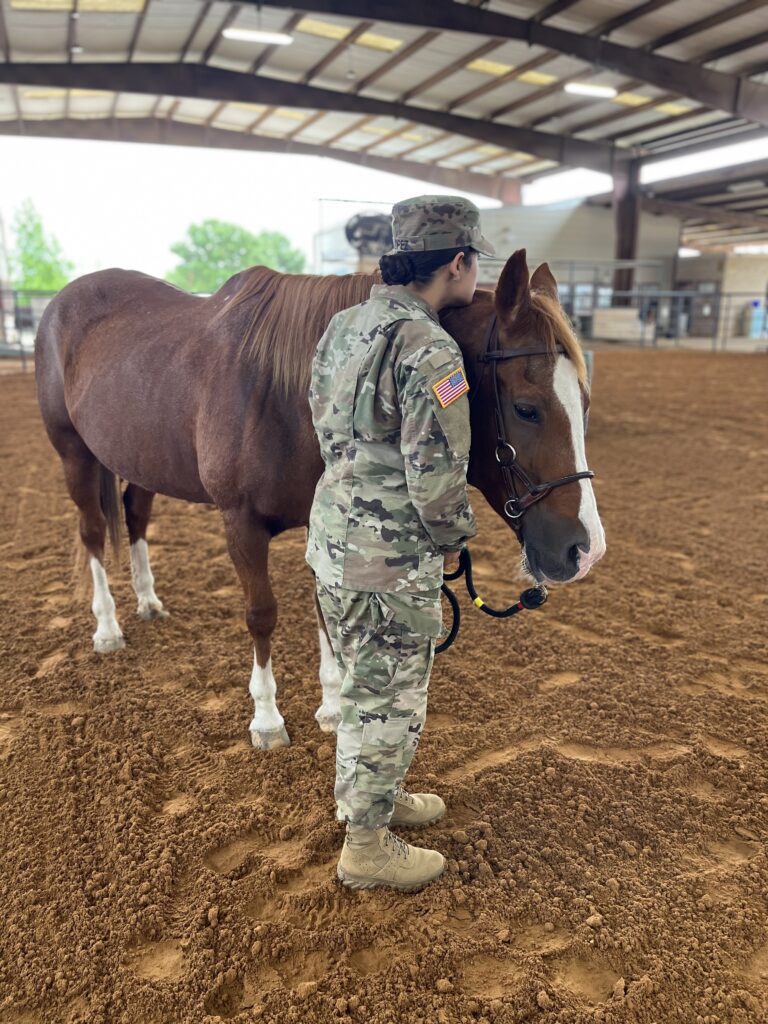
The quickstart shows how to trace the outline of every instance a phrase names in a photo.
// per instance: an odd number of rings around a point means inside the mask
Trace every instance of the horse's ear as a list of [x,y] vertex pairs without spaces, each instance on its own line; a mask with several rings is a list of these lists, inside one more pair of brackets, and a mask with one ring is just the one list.
[[558,301],[558,291],[556,281],[547,263],[543,263],[536,268],[531,278],[530,285],[532,290],[536,290],[541,292]]
[[508,260],[497,282],[495,293],[495,309],[500,320],[508,320],[517,308],[527,304],[530,295],[529,288],[529,274],[526,257],[526,249],[520,249],[513,253]]

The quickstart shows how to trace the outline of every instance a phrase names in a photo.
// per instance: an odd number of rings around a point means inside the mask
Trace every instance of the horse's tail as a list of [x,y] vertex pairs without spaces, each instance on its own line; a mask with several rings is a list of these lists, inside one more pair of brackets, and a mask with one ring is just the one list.
[[100,497],[101,510],[106,520],[108,535],[115,557],[119,558],[121,542],[122,507],[116,475],[103,465],[99,463]]

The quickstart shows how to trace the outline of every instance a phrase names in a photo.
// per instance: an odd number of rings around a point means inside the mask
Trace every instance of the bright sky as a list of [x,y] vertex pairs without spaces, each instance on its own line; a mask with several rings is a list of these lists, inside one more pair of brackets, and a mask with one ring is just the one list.
[[[183,238],[189,224],[211,218],[234,222],[256,233],[263,229],[281,231],[312,260],[314,233],[339,221],[340,206],[319,202],[323,199],[349,199],[391,205],[401,199],[424,193],[446,194],[456,190],[319,157],[106,142],[0,137],[0,209],[10,244],[14,210],[29,196],[42,216],[46,230],[57,237],[67,257],[75,262],[77,274],[114,266],[136,269],[161,277],[177,263],[169,245]],[[464,192],[482,208],[500,205],[491,200]]]

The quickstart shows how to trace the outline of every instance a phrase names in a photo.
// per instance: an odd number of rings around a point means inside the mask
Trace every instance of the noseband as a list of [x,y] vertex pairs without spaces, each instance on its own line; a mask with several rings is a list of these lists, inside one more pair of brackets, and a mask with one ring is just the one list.
[[[483,346],[484,352],[476,358],[484,365],[470,398],[470,402],[477,396],[487,363],[492,364],[493,387],[497,436],[495,457],[501,471],[505,488],[509,496],[504,504],[504,513],[512,522],[512,527],[519,536],[521,528],[521,520],[530,508],[557,488],[573,482],[594,477],[594,473],[588,470],[562,477],[545,483],[535,484],[517,461],[517,452],[506,436],[498,379],[497,364],[502,360],[539,355],[550,355],[552,350],[544,346],[536,346],[513,349],[500,349],[497,316],[494,314],[489,324]],[[522,496],[517,493],[516,479],[526,491]],[[564,346],[557,344],[556,352],[566,353]]]

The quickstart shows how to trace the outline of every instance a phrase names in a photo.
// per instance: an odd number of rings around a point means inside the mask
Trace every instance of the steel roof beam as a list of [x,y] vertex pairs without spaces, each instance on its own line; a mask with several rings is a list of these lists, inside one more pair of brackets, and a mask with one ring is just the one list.
[[[492,80],[481,85],[452,101],[448,109],[454,109],[470,102],[476,98],[496,90],[508,82],[518,79],[526,72],[555,60],[560,55],[555,51],[545,51],[533,59]],[[605,22],[600,23],[589,30],[588,35],[599,37],[607,36],[614,30],[673,2],[675,0],[647,0],[649,1]],[[492,119],[504,115],[521,106],[532,103],[555,90],[562,89],[566,82],[573,82],[592,75],[591,68],[560,80],[554,85],[542,90],[537,90],[510,105],[494,110],[491,114]],[[545,10],[541,15],[532,17],[531,21],[537,22],[553,15]],[[535,127],[535,122],[529,122],[528,127]],[[582,108],[583,102],[575,106]]]
[[[254,74],[265,64],[270,60],[273,55],[281,49],[281,44],[270,44],[264,46],[263,50],[253,61],[249,69],[250,73]],[[299,13],[294,13],[283,25],[280,31],[289,35],[303,18],[303,14]]]
[[617,153],[611,146],[463,116],[260,76],[252,76],[219,68],[188,63],[167,64],[152,62],[127,64],[102,63],[52,64],[35,63],[27,64],[0,63],[0,82],[68,88],[85,88],[150,95],[172,95],[176,97],[243,102],[317,110],[321,109],[408,120],[505,148],[524,151],[540,158],[569,166],[581,166],[611,174]]
[[531,20],[535,22],[543,22],[560,14],[578,2],[578,0],[554,0],[539,12],[533,15]]
[[241,8],[241,4],[233,4],[226,13],[210,41],[200,56],[200,64],[208,64],[216,50],[225,30],[231,26],[239,15]]
[[3,61],[10,61],[11,57],[11,50],[3,10],[2,3],[0,3],[0,53],[3,53]]
[[[505,39],[518,39],[572,56],[593,65],[623,74],[629,74],[649,84],[687,96],[704,104],[768,125],[768,86],[728,74],[608,41],[604,39],[458,3],[453,0],[313,0],[307,3],[290,6],[313,12],[411,25],[426,29],[461,32]],[[285,8],[286,0],[244,0],[248,3],[262,2],[264,6]]]
[[[653,98],[651,102],[637,107],[629,107],[582,122],[571,129],[575,134],[590,131],[605,124],[630,117],[640,111],[646,110],[680,98],[678,93],[668,93],[660,97]],[[692,64],[705,65],[742,51],[753,48],[768,40],[768,30],[746,39],[741,39],[724,46],[703,53],[692,59]],[[553,114],[544,115],[527,122],[527,127],[538,127],[554,117],[565,117],[582,109],[584,104],[574,104]],[[629,80],[621,83],[617,88],[620,93],[635,89],[643,84],[640,80]],[[738,77],[744,79],[760,72],[761,67],[754,65],[739,69]],[[631,129],[601,137],[609,141],[637,134],[638,129]],[[702,106],[690,112],[694,114],[707,112],[709,108]],[[666,122],[658,121],[642,128],[653,128]],[[656,47],[657,41],[653,41],[648,48]],[[671,118],[668,123],[673,123]]]
[[255,136],[244,133],[152,118],[122,118],[113,120],[46,120],[26,122],[23,133],[15,122],[0,122],[0,135],[25,135],[41,137],[133,142],[295,154],[327,157],[430,182],[446,187],[482,195],[510,204],[519,203],[520,184],[513,179],[439,167],[396,158],[382,157],[279,139]]
[[327,52],[325,56],[311,68],[307,70],[300,80],[304,84],[308,84],[340,56],[364,34],[372,28],[374,22],[368,21],[362,21],[354,29]]
[[[643,187],[646,192],[672,199],[695,200],[716,192],[721,192],[730,184],[747,181],[768,181],[768,159],[690,175],[685,177],[659,181]],[[734,193],[734,197],[738,197],[738,193]]]
[[213,0],[208,0],[201,8],[183,44],[179,58],[180,63],[185,61],[200,28],[214,5]]
[[388,73],[401,63],[439,37],[440,33],[436,31],[428,31],[423,33],[410,43],[401,49],[355,84],[353,89],[354,93],[363,90]]
[[643,48],[647,50],[657,50],[715,27],[766,6],[766,0],[741,0],[741,2],[718,11],[703,18],[688,23],[653,40]]
[[706,223],[723,224],[738,227],[768,229],[768,219],[748,213],[742,213],[725,208],[680,201],[675,201],[653,196],[642,196],[641,203],[643,209],[653,213],[668,215],[684,220],[700,220]]

